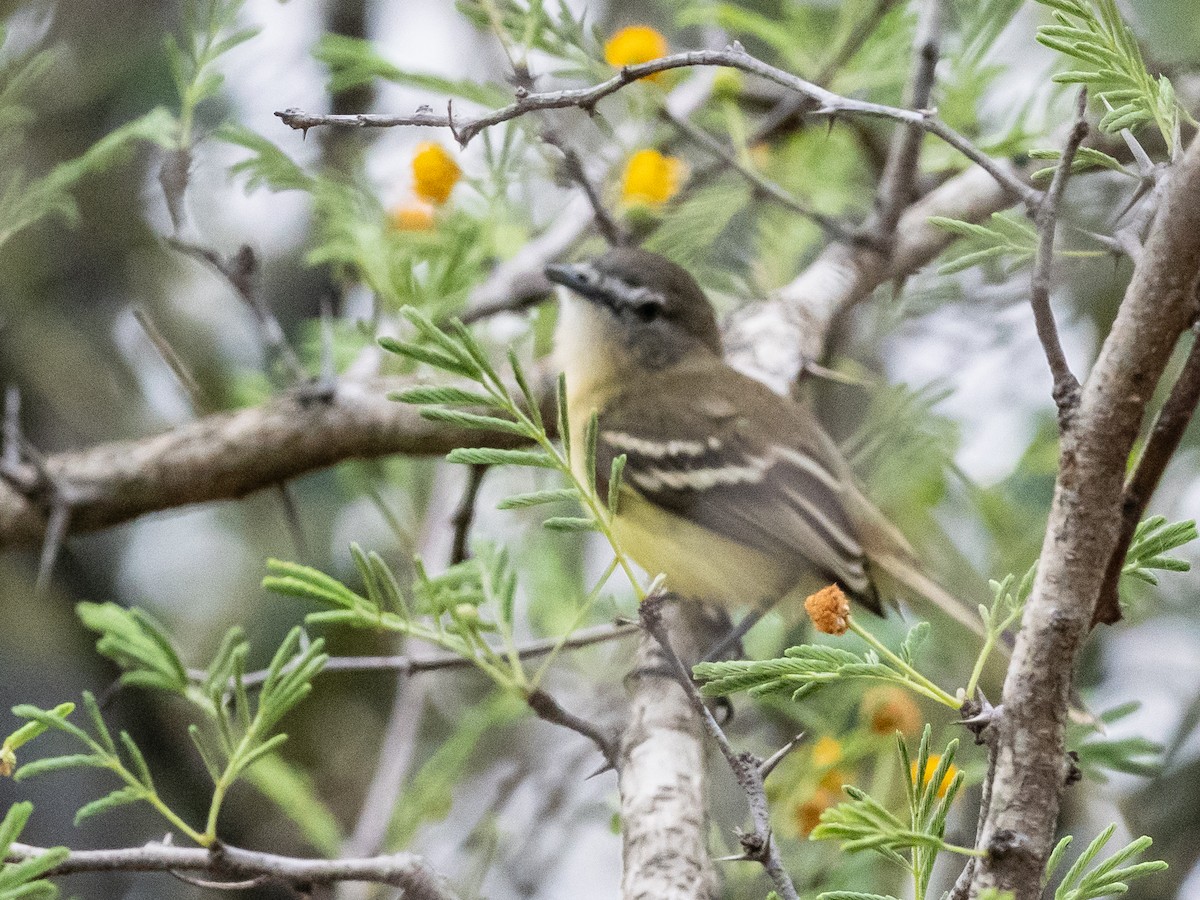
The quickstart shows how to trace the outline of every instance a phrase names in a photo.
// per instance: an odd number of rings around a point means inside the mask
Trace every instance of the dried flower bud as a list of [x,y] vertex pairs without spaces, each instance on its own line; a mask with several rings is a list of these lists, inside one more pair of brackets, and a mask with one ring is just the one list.
[[8,777],[12,775],[16,767],[16,756],[13,750],[6,745],[0,748],[0,777]]
[[850,611],[849,600],[841,588],[834,584],[826,587],[808,597],[805,602],[805,608],[819,632],[834,635],[843,635],[848,628]]

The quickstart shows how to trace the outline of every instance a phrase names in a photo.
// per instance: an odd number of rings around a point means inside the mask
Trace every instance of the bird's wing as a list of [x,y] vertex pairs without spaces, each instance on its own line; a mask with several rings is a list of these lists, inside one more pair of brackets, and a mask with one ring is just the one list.
[[[603,483],[616,456],[627,456],[622,483],[655,504],[731,540],[747,545],[778,559],[802,558],[878,612],[879,601],[866,568],[866,559],[858,531],[847,509],[852,498],[848,469],[833,444],[806,412],[749,378],[724,366],[658,375],[615,398],[600,412],[597,442],[597,476]],[[687,405],[672,405],[664,398],[688,396]]]

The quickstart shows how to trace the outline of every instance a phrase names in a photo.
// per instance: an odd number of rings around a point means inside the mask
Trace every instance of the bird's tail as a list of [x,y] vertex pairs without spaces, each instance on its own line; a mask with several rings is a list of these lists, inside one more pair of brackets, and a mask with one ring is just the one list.
[[919,565],[911,559],[897,554],[886,553],[872,557],[871,563],[908,591],[928,601],[944,613],[980,637],[986,637],[986,630],[978,611],[953,595],[920,569]]

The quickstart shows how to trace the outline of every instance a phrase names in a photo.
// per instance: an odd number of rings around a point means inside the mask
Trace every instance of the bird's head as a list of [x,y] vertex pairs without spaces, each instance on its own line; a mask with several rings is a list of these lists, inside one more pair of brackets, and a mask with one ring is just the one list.
[[571,264],[554,264],[546,267],[546,277],[587,301],[571,320],[571,342],[593,353],[624,357],[645,368],[660,370],[696,353],[721,355],[720,333],[713,308],[699,285],[684,269],[658,254],[635,248],[616,248],[595,259]]

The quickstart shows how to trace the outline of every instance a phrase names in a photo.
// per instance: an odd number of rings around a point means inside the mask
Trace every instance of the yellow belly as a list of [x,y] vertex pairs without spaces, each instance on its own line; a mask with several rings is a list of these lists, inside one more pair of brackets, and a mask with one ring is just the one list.
[[613,525],[615,536],[622,549],[652,577],[661,573],[666,576],[666,587],[672,593],[729,607],[748,607],[779,600],[798,584],[803,574],[791,561],[779,561],[746,546],[735,543],[660,508],[624,489]]

